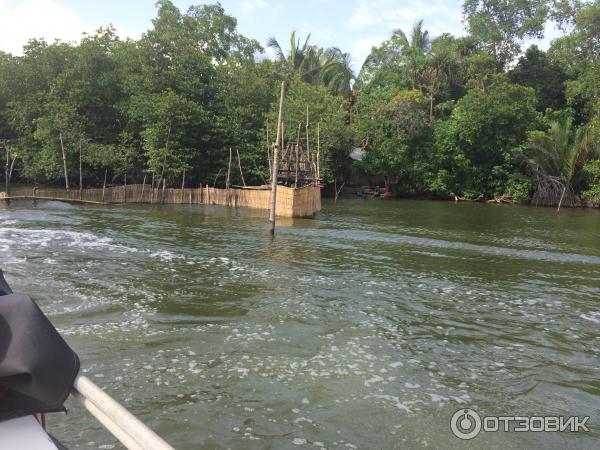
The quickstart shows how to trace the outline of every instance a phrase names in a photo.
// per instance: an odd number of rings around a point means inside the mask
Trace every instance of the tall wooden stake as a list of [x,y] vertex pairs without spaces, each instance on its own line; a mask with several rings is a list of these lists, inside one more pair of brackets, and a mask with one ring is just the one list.
[[143,201],[144,194],[146,181],[147,177],[147,174],[144,174],[143,180],[143,184],[141,194],[139,199],[139,203],[142,203]]
[[295,180],[294,187],[297,188],[298,184],[299,173],[300,155],[299,149],[300,141],[301,128],[301,124],[299,124],[297,134],[297,139],[295,147]]
[[309,161],[310,161],[310,150],[309,131],[309,106],[307,103],[306,110],[306,128],[305,126],[306,132],[306,137],[307,153]]
[[317,159],[316,163],[317,175],[317,183],[320,184],[320,121],[317,125]]
[[183,173],[181,191],[181,203],[183,203],[184,199],[185,180],[186,174],[186,170],[184,167]]
[[83,197],[83,182],[82,161],[82,156],[83,154],[81,137],[80,136],[79,145],[79,195],[81,200]]
[[59,137],[61,146],[63,162],[64,170],[65,181],[66,191],[69,191],[69,184],[68,177],[67,162],[65,150],[62,135],[62,133],[59,133]]
[[107,170],[109,169],[105,169],[104,182],[103,181],[102,198],[103,203],[105,200],[105,194],[107,179]]
[[7,199],[6,202],[9,203],[8,197],[10,197],[10,144],[5,139],[4,144],[6,154],[5,177],[5,190]]
[[232,150],[230,146],[229,151],[229,157],[227,174],[226,181],[226,188],[227,204],[230,205],[230,176],[231,170],[232,154]]
[[279,169],[279,151],[281,143],[283,140],[283,126],[282,122],[285,90],[285,81],[282,80],[281,87],[278,118],[277,131],[277,136],[273,151],[273,158],[271,182],[272,183],[271,190],[271,204],[269,221],[270,223],[270,233],[274,235],[275,231],[276,205],[277,184],[277,180]]
[[269,168],[269,173],[273,172],[272,171],[271,158],[271,151],[270,153],[271,144],[269,134],[269,126],[267,121],[266,127],[267,145],[267,157]]
[[155,203],[154,202],[155,194],[155,174],[153,171],[152,175],[151,184],[151,204]]
[[241,164],[241,160],[239,148],[237,150],[236,148],[237,154],[238,164],[240,172],[240,174],[243,186],[246,187],[245,179],[244,178]]
[[561,208],[565,193],[566,189],[566,184],[563,188],[563,189],[559,202],[557,210],[557,213],[559,213]]

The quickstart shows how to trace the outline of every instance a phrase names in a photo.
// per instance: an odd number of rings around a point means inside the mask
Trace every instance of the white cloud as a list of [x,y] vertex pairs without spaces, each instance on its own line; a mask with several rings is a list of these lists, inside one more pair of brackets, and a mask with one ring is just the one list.
[[376,27],[381,30],[386,30],[390,34],[395,29],[410,30],[415,22],[424,18],[425,29],[429,30],[434,35],[438,35],[444,32],[450,32],[454,34],[463,34],[464,30],[461,24],[461,10],[459,2],[451,2],[440,0],[408,0],[400,2],[393,0],[357,0],[354,10],[347,24],[350,29],[358,31]]
[[547,50],[550,48],[552,41],[565,35],[564,31],[560,30],[555,22],[551,21],[545,24],[544,36],[543,40],[527,39],[525,41],[524,49],[533,44],[536,44],[539,48],[543,50]]
[[383,12],[382,9],[388,2],[387,0],[375,0],[371,1],[365,0],[359,0],[354,11],[352,16],[349,21],[350,28],[357,30],[380,23],[382,18],[378,12],[379,11]]
[[0,49],[16,54],[22,53],[22,47],[30,38],[44,38],[50,42],[59,39],[65,41],[78,41],[85,28],[81,18],[73,11],[52,0],[26,0],[19,2],[13,6],[6,0],[0,0]]
[[[83,32],[92,33],[102,24],[85,24],[81,17],[74,11],[53,0],[23,0],[15,3],[7,0],[0,0],[0,49],[17,55],[22,53],[22,48],[31,38],[43,38],[51,44],[56,39],[67,42],[78,42],[81,38]],[[129,36],[127,30],[121,27],[116,27],[116,33],[122,37]]]
[[424,10],[424,5],[421,4],[417,7],[411,6],[409,2],[402,2],[405,4],[399,7],[397,2],[390,0],[358,0],[356,7],[349,21],[350,28],[354,30],[360,30],[368,27],[386,25],[394,28],[398,28],[404,23],[413,23],[427,14]]
[[264,0],[244,0],[240,2],[239,2],[241,7],[243,11],[247,12],[251,12],[265,7],[268,6],[267,2]]
[[363,63],[367,57],[370,53],[373,46],[377,46],[387,39],[388,39],[388,35],[384,34],[378,34],[376,35],[370,36],[363,38],[357,39],[352,42],[352,47],[351,52],[353,64],[356,72],[359,71]]
[[458,1],[453,2],[444,0],[402,0],[357,0],[351,15],[345,26],[357,37],[352,42],[352,53],[354,64],[360,66],[369,54],[372,46],[376,46],[391,36],[393,30],[400,29],[408,33],[419,19],[424,19],[424,29],[429,31],[432,38],[446,32],[462,36],[465,32],[461,22],[461,7]]

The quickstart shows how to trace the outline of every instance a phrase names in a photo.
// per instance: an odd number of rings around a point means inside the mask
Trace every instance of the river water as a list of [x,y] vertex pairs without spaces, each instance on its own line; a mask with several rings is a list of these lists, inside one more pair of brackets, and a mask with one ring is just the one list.
[[[179,449],[221,449],[568,448],[600,448],[600,212],[592,210],[561,210],[423,201],[326,201],[317,220],[280,220],[276,238],[270,239],[263,212],[203,206],[149,206],[79,207],[57,202],[0,205],[0,266],[15,291],[31,294],[80,356],[84,373]],[[472,441],[461,441],[450,433],[450,417],[460,408],[475,408],[482,416],[565,415],[589,416],[590,433],[482,433]],[[119,448],[114,439],[73,401],[68,401],[69,415],[53,415],[49,420],[52,433],[72,449]]]

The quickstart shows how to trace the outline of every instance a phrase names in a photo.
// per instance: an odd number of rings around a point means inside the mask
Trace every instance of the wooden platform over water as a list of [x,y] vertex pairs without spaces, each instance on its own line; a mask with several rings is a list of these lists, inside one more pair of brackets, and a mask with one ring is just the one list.
[[[150,189],[149,185],[133,184],[132,185],[93,189],[75,190],[68,191],[36,189],[28,194],[22,193],[8,197],[9,200],[50,200],[76,203],[99,204],[120,204],[129,203],[152,204],[194,204],[217,205],[254,208],[268,210],[270,206],[271,191],[267,188],[241,188],[221,189],[208,187],[176,189],[172,188],[162,189]],[[287,217],[312,217],[321,210],[321,189],[317,186],[309,186],[298,188],[292,188],[284,186],[278,186],[276,211],[278,216]],[[0,192],[0,199],[6,198],[5,194]]]

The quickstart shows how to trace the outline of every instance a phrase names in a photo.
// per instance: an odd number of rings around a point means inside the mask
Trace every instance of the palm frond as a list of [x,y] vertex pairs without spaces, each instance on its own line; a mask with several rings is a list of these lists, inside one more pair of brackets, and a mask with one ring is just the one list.
[[276,56],[279,61],[285,61],[286,57],[280,45],[274,36],[267,39],[267,47],[273,49],[275,52]]

